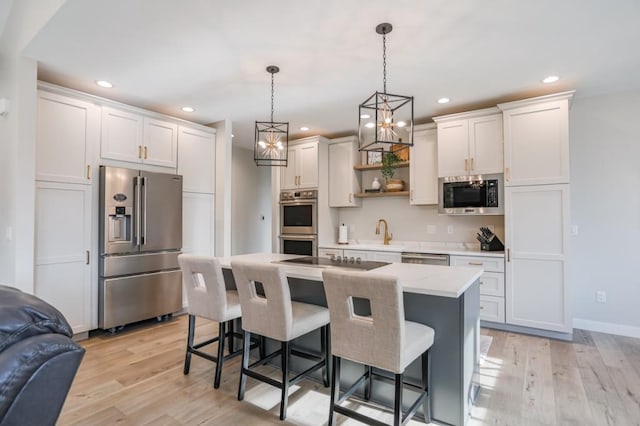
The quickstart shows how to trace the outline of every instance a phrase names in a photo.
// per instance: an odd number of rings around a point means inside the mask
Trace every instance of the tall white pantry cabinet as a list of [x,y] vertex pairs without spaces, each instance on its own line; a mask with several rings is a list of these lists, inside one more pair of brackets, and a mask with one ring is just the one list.
[[68,320],[75,333],[83,333],[97,327],[98,241],[98,166],[103,165],[142,169],[164,173],[183,174],[183,251],[196,254],[214,255],[215,130],[202,126],[45,83],[40,83],[38,95],[36,161],[35,274],[34,293],[60,310]]
[[505,155],[505,177],[506,323],[564,333],[572,333],[571,301],[568,276],[569,236],[570,225],[569,206],[570,195],[568,111],[573,92],[557,94],[497,105],[503,112]]

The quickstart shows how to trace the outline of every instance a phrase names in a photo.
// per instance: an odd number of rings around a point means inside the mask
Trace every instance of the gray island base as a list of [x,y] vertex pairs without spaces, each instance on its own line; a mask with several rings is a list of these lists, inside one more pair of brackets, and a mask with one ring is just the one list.
[[[404,288],[405,316],[407,320],[429,325],[435,330],[435,339],[432,347],[431,386],[432,421],[439,424],[452,425],[465,425],[478,390],[479,356],[479,277],[482,272],[481,268],[459,268],[443,266],[417,265],[392,264],[366,273],[385,273],[397,276]],[[286,266],[285,271],[288,277],[292,300],[327,306],[321,278],[321,268]],[[375,381],[371,399],[388,407],[392,407],[393,385],[384,381]],[[363,372],[362,365],[343,360],[341,371],[341,381],[343,389],[355,381]],[[462,280],[454,291],[443,291],[441,283],[434,283],[434,294],[429,294],[431,285],[427,281],[416,286],[413,277],[424,275],[423,281],[433,278]],[[317,331],[295,340],[294,346],[320,353]],[[419,359],[408,367],[405,373],[405,380],[419,385],[421,378],[421,365]],[[236,256],[245,260],[274,261],[294,257],[289,255],[261,254]],[[236,257],[222,259],[226,286],[234,289],[235,284],[229,263]],[[304,371],[307,361],[292,357],[291,364],[293,371]],[[405,411],[413,398],[413,392],[405,387]],[[362,302],[356,309],[358,314],[366,314],[369,306]],[[278,348],[275,342],[267,342],[267,354]],[[319,372],[315,379],[321,380]]]

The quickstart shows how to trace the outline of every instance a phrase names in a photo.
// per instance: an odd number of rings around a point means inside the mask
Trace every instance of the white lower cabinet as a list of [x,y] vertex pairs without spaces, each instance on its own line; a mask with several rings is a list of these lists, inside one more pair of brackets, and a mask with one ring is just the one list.
[[484,271],[480,278],[480,319],[486,321],[501,323],[505,323],[505,263],[503,257],[465,256],[457,256],[453,255],[450,261],[451,266],[482,267]]
[[71,326],[75,334],[90,330],[92,267],[90,260],[91,234],[91,185],[47,182],[36,181],[35,253],[35,278],[34,293],[61,311]]
[[511,324],[559,332],[571,333],[572,329],[567,271],[569,231],[569,184],[510,187],[505,188],[505,235],[507,255],[506,270],[506,321]]

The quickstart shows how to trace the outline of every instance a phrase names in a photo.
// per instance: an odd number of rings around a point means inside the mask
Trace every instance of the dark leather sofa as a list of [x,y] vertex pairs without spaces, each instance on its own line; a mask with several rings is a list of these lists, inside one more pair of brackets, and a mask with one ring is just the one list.
[[71,328],[62,314],[56,309],[39,298],[10,287],[0,286],[0,426],[27,425],[55,425],[70,387],[84,354],[84,349],[73,342]]

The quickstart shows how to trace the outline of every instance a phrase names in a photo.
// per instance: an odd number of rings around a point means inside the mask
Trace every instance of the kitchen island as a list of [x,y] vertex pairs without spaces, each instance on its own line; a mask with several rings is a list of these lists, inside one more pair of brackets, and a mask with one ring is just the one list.
[[[435,339],[432,348],[431,385],[432,420],[441,424],[464,425],[477,391],[479,352],[479,278],[483,271],[481,268],[455,267],[393,263],[368,271],[363,274],[381,273],[396,276],[404,290],[405,319],[425,324],[435,329]],[[322,266],[298,266],[280,262],[288,278],[292,300],[326,306],[326,300],[322,283]],[[236,287],[230,267],[234,259],[264,262],[279,262],[301,256],[264,253],[221,258],[226,284],[229,288]],[[389,405],[393,395],[393,386],[385,382],[375,382],[373,389],[372,399]],[[362,371],[362,366],[344,361],[341,370],[343,387],[355,380]],[[314,335],[317,331],[296,340],[297,345],[319,353],[318,337]],[[421,366],[419,360],[409,366],[405,372],[406,379],[420,384]],[[354,307],[358,313],[365,314],[368,306],[362,305]],[[292,358],[292,369],[302,369],[303,360],[298,364]],[[410,402],[411,396],[407,395],[405,401]],[[270,345],[269,350],[275,349],[276,345]]]

